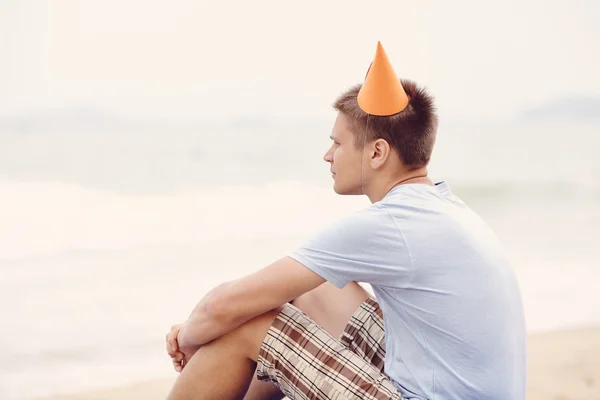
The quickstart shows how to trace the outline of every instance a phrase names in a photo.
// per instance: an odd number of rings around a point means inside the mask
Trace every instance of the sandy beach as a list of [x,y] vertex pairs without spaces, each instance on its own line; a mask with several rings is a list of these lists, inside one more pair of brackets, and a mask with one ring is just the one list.
[[[529,353],[528,400],[600,400],[600,327],[593,327],[529,335]],[[58,395],[42,398],[45,400],[164,400],[168,393],[175,377],[173,379],[155,380],[144,382],[140,382],[130,386],[106,389],[66,395]]]

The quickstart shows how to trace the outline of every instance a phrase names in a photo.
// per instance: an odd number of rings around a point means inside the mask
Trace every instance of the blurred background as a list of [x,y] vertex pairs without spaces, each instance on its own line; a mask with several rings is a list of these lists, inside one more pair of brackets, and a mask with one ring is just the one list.
[[399,76],[417,81],[435,95],[441,121],[430,173],[432,179],[449,181],[453,191],[486,219],[504,243],[520,281],[530,336],[530,399],[600,399],[600,121],[600,3],[593,0],[535,1],[301,1],[50,1],[0,0],[0,316],[0,399],[13,400],[80,392],[79,399],[96,398],[86,391],[150,381],[119,392],[104,392],[103,398],[162,398],[175,375],[164,350],[164,336],[172,324],[185,320],[201,295],[222,281],[251,273],[293,249],[316,231],[349,212],[369,206],[368,198],[335,196],[327,164],[323,160],[335,114],[330,105],[344,90],[362,81],[380,39]]

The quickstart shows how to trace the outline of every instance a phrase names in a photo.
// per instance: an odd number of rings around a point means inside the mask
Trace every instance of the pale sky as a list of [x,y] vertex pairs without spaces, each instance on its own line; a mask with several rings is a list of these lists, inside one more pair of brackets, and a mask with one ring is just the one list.
[[600,96],[600,27],[600,6],[593,0],[419,1],[318,1],[288,2],[277,0],[237,1],[152,1],[148,0],[54,1],[0,0],[0,116],[42,109],[58,109],[80,105],[97,106],[126,115],[200,119],[230,115],[305,116],[330,116],[332,100],[344,89],[362,80],[373,57],[377,41],[381,40],[399,76],[414,79],[430,88],[437,99],[441,114],[456,116],[501,117],[569,95]]

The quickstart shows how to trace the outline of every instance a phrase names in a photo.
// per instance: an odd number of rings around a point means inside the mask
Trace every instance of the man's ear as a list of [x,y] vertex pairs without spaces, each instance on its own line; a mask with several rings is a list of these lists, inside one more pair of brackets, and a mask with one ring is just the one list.
[[386,140],[379,138],[371,144],[370,164],[373,169],[379,169],[386,161],[390,154],[391,148],[389,144]]

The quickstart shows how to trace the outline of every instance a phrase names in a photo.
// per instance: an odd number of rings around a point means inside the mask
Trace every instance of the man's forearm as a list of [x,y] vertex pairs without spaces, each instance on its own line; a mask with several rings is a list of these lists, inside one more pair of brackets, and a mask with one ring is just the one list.
[[257,272],[235,281],[225,283],[212,290],[200,301],[180,332],[179,343],[189,347],[200,346],[218,338],[232,331],[251,319],[272,310],[317,287],[326,280],[296,261],[288,257],[284,257]]

